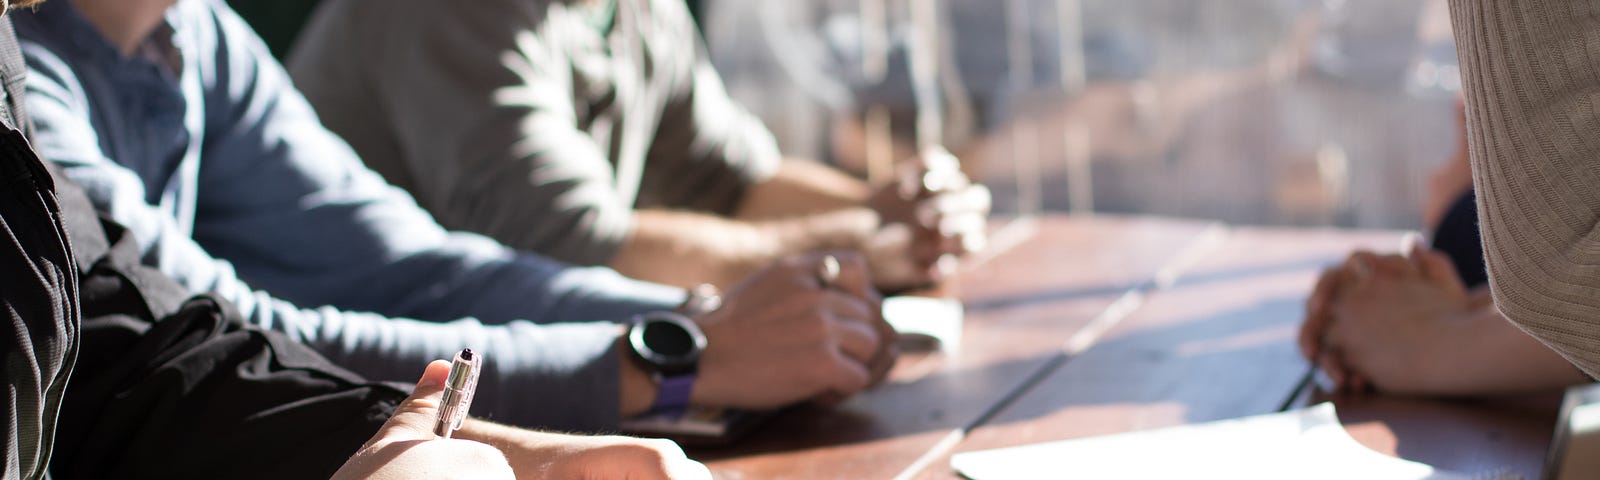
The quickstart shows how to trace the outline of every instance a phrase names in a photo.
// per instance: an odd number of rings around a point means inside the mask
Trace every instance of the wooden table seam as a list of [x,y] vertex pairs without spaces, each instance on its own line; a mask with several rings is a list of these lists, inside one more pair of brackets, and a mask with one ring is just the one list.
[[1220,247],[1231,234],[1232,229],[1225,224],[1218,222],[1208,225],[1204,231],[1153,273],[1149,279],[1137,282],[1081,329],[1072,335],[1051,358],[972,420],[958,428],[950,430],[942,439],[893,478],[897,480],[908,480],[920,474],[954,448],[972,431],[986,424],[998,414],[1074,358],[1090,348],[1107,332],[1139,309],[1151,294],[1171,288],[1191,268],[1204,259],[1206,254]]

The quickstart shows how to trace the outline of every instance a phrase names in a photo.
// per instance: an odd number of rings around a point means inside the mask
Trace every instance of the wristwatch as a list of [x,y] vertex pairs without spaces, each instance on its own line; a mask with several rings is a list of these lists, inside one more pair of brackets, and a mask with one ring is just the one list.
[[699,359],[707,344],[706,336],[695,323],[687,317],[673,312],[653,312],[637,316],[627,335],[634,359],[651,374],[657,385],[657,396],[650,413],[675,415],[682,413],[689,403],[697,372]]

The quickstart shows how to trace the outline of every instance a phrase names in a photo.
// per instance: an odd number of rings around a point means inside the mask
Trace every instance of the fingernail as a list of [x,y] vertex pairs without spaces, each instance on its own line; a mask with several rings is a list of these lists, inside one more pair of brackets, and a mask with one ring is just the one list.
[[1352,271],[1357,280],[1365,280],[1370,274],[1372,270],[1369,260],[1365,257],[1356,257],[1353,262]]
[[982,251],[987,245],[987,240],[985,235],[981,233],[975,233],[966,235],[962,237],[962,246],[965,253],[976,253]]
[[431,388],[443,386],[443,380],[434,375],[429,375],[429,371],[432,370],[431,363],[430,366],[425,369],[417,384],[417,388]]
[[1401,249],[1405,252],[1407,256],[1412,256],[1412,254],[1420,251],[1423,245],[1423,239],[1421,235],[1415,232],[1408,232],[1401,238]]
[[941,277],[948,277],[954,274],[959,266],[959,260],[956,256],[949,254],[945,254],[940,256],[936,263],[936,268]]
[[424,375],[417,384],[417,388],[422,389],[433,388],[441,386],[442,383],[428,375]]

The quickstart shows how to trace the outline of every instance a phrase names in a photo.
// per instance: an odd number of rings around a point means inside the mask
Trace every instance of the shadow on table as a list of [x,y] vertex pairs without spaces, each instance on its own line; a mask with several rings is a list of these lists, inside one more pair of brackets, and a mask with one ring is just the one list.
[[1333,394],[1318,392],[1312,395],[1308,403],[1333,401],[1347,430],[1365,445],[1381,452],[1428,464],[1443,470],[1486,478],[1509,472],[1528,479],[1539,478],[1559,410],[1561,391],[1475,399],[1434,399],[1394,397],[1375,394]]
[[[735,446],[692,449],[694,458],[710,461],[776,452],[853,445],[922,434],[972,428],[987,422],[1012,424],[1032,422],[1069,408],[1129,406],[1129,412],[1154,402],[1178,402],[1186,406],[1177,422],[1192,423],[1271,411],[1291,393],[1305,367],[1291,342],[1300,304],[1299,297],[1274,300],[1160,328],[1114,334],[1074,359],[1053,353],[965,369],[944,370],[910,382],[887,384],[834,408],[806,405],[785,412]],[[1049,428],[1062,428],[1061,438],[1072,436],[1084,426],[1046,423]],[[921,442],[906,442],[905,449],[927,449],[936,438]],[[1124,431],[1138,425],[1122,425],[1107,431]],[[1001,409],[1002,399],[1018,398]],[[1042,378],[1038,383],[1024,390],[1023,385]]]
[[1273,412],[1294,394],[1307,368],[1293,341],[1301,318],[1301,296],[1268,299],[1240,308],[1201,314],[1198,318],[1177,320],[1148,328],[1115,331],[1076,358],[1068,359],[1052,374],[993,420],[994,425],[1027,424],[1042,418],[1059,417],[1034,426],[1029,441],[1043,441],[1225,419]]
[[[809,404],[798,406],[783,412],[739,442],[725,447],[703,447],[691,449],[692,456],[705,462],[775,452],[851,445],[934,432],[944,432],[965,426],[1009,391],[1015,390],[1020,381],[1040,369],[1052,357],[1042,355],[971,368],[940,371],[908,382],[885,384],[834,407]],[[933,441],[905,446],[913,450],[926,449]]]
[[[1036,304],[1079,300],[1103,296],[1120,295],[1130,290],[1152,291],[1156,286],[1153,280],[1132,284],[1123,284],[1071,289],[1049,289],[1041,291],[971,300],[964,304],[968,313],[981,313]],[[1331,257],[1214,271],[1182,276],[1175,286],[1188,287],[1221,282],[1233,281],[1254,276],[1279,274],[1305,270],[1318,271],[1335,263],[1340,259]]]

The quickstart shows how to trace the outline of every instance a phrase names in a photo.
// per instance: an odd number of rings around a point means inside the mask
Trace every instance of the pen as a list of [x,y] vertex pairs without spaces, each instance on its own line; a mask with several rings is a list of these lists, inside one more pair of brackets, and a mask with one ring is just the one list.
[[435,434],[447,439],[459,428],[466,417],[475,391],[482,362],[481,356],[467,348],[458,353],[453,360],[440,406],[435,428]]

